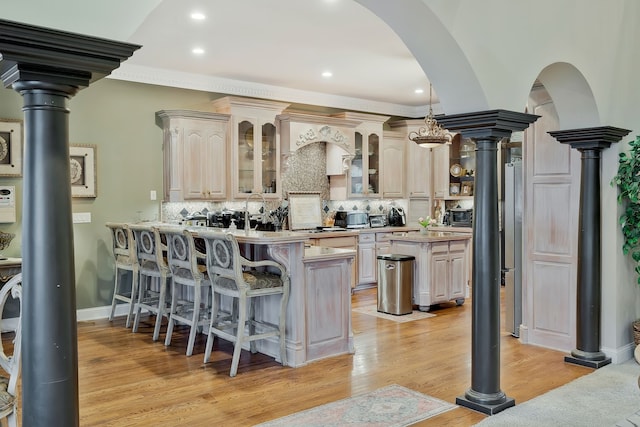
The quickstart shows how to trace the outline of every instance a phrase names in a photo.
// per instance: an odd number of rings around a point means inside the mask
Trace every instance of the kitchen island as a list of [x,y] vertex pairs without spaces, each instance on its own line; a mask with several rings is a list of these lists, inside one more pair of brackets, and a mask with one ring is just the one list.
[[470,245],[471,234],[450,232],[428,231],[426,233],[414,232],[395,234],[390,238],[391,244],[391,252],[394,254],[411,255],[415,257],[414,269],[413,304],[418,306],[421,311],[429,311],[432,305],[450,301],[454,301],[459,305],[463,304],[468,293]]
[[[351,327],[351,293],[350,282],[351,266],[356,254],[356,250],[307,246],[310,234],[287,231],[271,232],[267,231],[219,229],[235,236],[245,257],[252,260],[271,259],[285,266],[290,276],[290,294],[287,309],[286,330],[287,364],[293,367],[302,366],[313,360],[353,352],[353,335]],[[266,297],[256,308],[256,318],[275,324],[278,322],[280,296]],[[256,341],[258,351],[274,357],[279,360],[279,344],[277,338]],[[203,227],[186,227],[196,234]]]

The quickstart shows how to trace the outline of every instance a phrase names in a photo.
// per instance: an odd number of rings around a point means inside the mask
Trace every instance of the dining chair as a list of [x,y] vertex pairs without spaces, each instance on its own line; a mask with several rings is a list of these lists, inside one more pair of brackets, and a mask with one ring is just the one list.
[[20,273],[9,280],[0,290],[0,313],[4,313],[5,306],[10,297],[18,301],[20,310],[17,318],[15,317],[8,319],[2,318],[2,322],[1,329],[3,334],[9,333],[13,335],[13,345],[11,350],[3,344],[3,340],[0,340],[0,366],[9,377],[0,376],[0,419],[6,419],[9,427],[15,427],[18,425],[17,420],[17,403],[18,397],[16,393],[17,384],[20,373],[21,341],[22,291],[22,274]]
[[164,254],[165,250],[158,227],[153,225],[143,224],[130,224],[136,243],[136,257],[139,273],[139,280],[137,296],[135,307],[135,318],[132,332],[138,332],[141,312],[144,309],[156,316],[153,338],[154,341],[158,340],[161,328],[162,318],[167,315],[166,298],[167,284],[171,276]]
[[172,273],[171,286],[171,303],[169,313],[169,320],[165,340],[165,347],[170,345],[175,322],[180,322],[190,326],[190,330],[186,353],[187,357],[192,355],[197,332],[207,326],[210,307],[207,296],[210,289],[209,277],[206,270],[206,255],[197,249],[193,233],[180,227],[161,227],[159,232],[166,237],[168,265]]
[[[286,311],[289,295],[289,275],[287,269],[279,263],[272,260],[251,261],[242,256],[236,239],[232,234],[206,230],[198,233],[198,237],[204,240],[206,248],[206,263],[212,289],[212,303],[211,316],[204,358],[204,363],[208,362],[216,336],[235,343],[230,371],[230,377],[236,376],[241,352],[243,344],[248,342],[252,353],[256,352],[255,341],[272,337],[278,337],[280,346],[280,363],[286,366],[286,352],[285,331]],[[256,299],[281,294],[277,326],[255,318]],[[221,296],[231,297],[235,303],[230,315],[220,310]]]
[[[117,302],[121,301],[128,304],[128,309],[125,327],[130,328],[136,298],[136,294],[138,283],[138,264],[136,260],[136,254],[135,241],[132,232],[127,223],[117,223],[109,222],[105,225],[110,229],[112,238],[112,251],[115,262],[114,270],[115,268],[114,288],[110,315],[109,320],[113,320],[116,310]],[[131,282],[130,286],[123,286],[122,277],[125,272],[130,272],[131,276]]]

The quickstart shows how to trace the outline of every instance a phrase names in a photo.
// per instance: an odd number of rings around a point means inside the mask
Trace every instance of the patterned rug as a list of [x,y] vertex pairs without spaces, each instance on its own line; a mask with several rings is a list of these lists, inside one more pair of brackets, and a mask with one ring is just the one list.
[[407,426],[450,410],[456,408],[455,404],[449,403],[414,391],[398,385],[391,385],[386,387],[367,393],[337,401],[261,424],[255,427],[301,427],[336,427],[341,426],[376,427],[396,427]]
[[377,303],[362,307],[357,308],[353,308],[352,311],[369,315],[397,322],[407,322],[433,317],[436,315],[429,313],[416,310],[409,314],[403,315],[396,315],[378,312],[377,309]]

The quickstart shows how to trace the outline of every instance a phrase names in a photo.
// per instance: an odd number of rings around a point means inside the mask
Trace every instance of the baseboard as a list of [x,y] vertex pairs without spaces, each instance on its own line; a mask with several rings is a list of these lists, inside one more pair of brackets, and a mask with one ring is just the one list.
[[612,349],[610,348],[602,347],[601,350],[607,357],[610,357],[613,364],[619,364],[624,362],[634,357],[635,344],[631,342],[621,347]]
[[[107,305],[109,306],[95,307],[85,309],[81,309],[77,310],[77,321],[88,321],[95,320],[108,319],[111,311],[111,305]],[[129,307],[128,303],[123,304],[117,304],[114,316],[127,316]]]

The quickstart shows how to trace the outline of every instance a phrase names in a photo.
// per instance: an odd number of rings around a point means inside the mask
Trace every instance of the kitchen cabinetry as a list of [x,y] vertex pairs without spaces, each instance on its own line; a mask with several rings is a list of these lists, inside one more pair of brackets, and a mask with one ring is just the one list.
[[230,119],[230,115],[184,110],[163,110],[156,113],[156,122],[163,130],[164,177],[163,175],[164,200],[172,202],[188,200],[220,200],[227,198],[227,181],[228,171],[227,166],[228,124]]
[[409,198],[430,198],[431,196],[432,150],[428,148],[424,148],[410,141],[408,145],[407,189]]
[[[326,237],[310,238],[310,244],[314,246],[351,249],[356,250],[358,246],[357,242],[358,236],[354,233],[353,235],[347,236]],[[351,278],[351,286],[352,290],[356,286],[358,277],[358,269],[359,257],[356,251],[356,255],[353,265],[352,263]]]
[[450,233],[451,239],[444,233],[429,233],[423,237],[415,233],[404,236],[392,236],[392,253],[416,256],[414,275],[413,302],[423,311],[430,311],[430,306],[454,300],[459,306],[464,303],[469,274],[469,246],[470,236],[460,234],[456,236]]
[[376,241],[376,234],[373,232],[360,232],[358,239],[358,285],[376,283],[377,279],[376,268],[377,270]]
[[405,156],[407,144],[406,139],[402,133],[394,132],[385,132],[382,147],[382,168],[381,172],[382,182],[382,196],[385,198],[404,198],[406,193],[405,184]]
[[449,145],[444,145],[444,146],[432,148],[432,152],[433,180],[433,194],[434,198],[448,198],[449,194],[449,173],[450,163],[449,159],[450,155],[450,150]]
[[332,116],[344,119],[359,120],[360,124],[355,128],[354,143],[354,155],[349,168],[347,180],[347,198],[379,197],[382,193],[381,167],[382,165],[381,158],[383,147],[383,125],[390,117],[360,113],[344,112]]
[[236,198],[243,198],[252,193],[262,193],[265,198],[280,198],[280,161],[279,138],[275,124],[277,116],[290,104],[234,97],[224,97],[213,102],[213,107],[216,111],[232,114],[232,142],[231,146],[232,170],[232,195]]
[[450,148],[449,171],[449,197],[457,197],[468,198],[473,196],[475,171],[475,145],[471,140],[464,139],[458,134],[453,139]]

